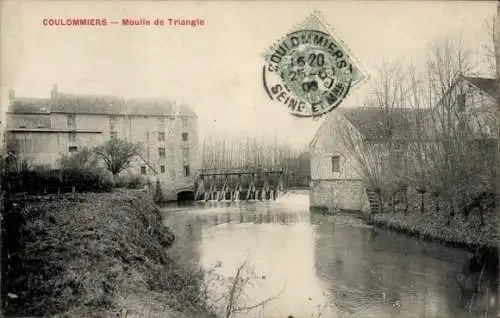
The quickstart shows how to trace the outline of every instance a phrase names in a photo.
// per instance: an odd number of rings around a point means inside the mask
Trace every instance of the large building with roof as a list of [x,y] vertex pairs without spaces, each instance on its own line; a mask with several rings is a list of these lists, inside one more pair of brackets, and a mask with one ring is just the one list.
[[[387,163],[388,169],[395,170],[394,165],[388,165],[401,159],[410,160],[413,155],[418,153],[419,149],[411,149],[415,144],[432,146],[439,142],[439,134],[446,129],[466,129],[471,132],[474,140],[484,142],[494,148],[497,141],[499,122],[494,113],[497,93],[494,79],[473,77],[460,77],[447,93],[449,107],[438,103],[435,107],[423,109],[393,108],[389,110],[381,107],[365,107],[339,108],[328,114],[310,144],[311,168],[310,201],[311,207],[331,208],[369,212],[369,207],[366,188],[369,182],[363,175],[366,169],[359,163],[368,160],[383,166]],[[380,151],[385,155],[378,159],[376,151],[369,151],[373,145],[386,145],[392,142],[391,151]],[[404,162],[405,169],[411,169],[413,162]]]
[[20,153],[30,166],[40,166],[56,168],[61,155],[75,152],[85,147],[95,147],[114,137],[141,143],[144,150],[139,157],[134,159],[128,172],[141,174],[153,180],[160,179],[169,197],[173,199],[180,190],[192,188],[193,178],[201,163],[198,154],[197,116],[192,109],[184,105],[177,105],[167,100],[130,98],[126,99],[112,96],[69,94],[58,91],[57,86],[53,86],[49,98],[19,98],[14,95],[14,91],[10,91],[6,125],[7,137],[17,140],[20,147]]

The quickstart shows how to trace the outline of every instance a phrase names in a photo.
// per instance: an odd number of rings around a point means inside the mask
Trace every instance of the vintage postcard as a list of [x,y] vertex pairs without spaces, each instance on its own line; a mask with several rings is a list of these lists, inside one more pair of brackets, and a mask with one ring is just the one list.
[[1,0],[0,5],[0,150],[1,289],[2,315],[9,317],[264,317],[275,318],[405,317],[500,317],[498,273],[500,162],[499,146],[500,120],[500,4],[492,1],[26,1]]

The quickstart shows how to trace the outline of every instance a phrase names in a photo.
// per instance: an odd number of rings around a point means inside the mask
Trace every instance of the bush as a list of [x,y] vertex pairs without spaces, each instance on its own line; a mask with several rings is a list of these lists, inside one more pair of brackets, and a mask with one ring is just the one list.
[[87,170],[63,170],[62,173],[62,186],[74,186],[77,192],[95,192],[110,191],[113,186],[112,180],[102,171]]
[[75,153],[67,155],[62,155],[58,162],[62,170],[70,170],[74,171],[79,170],[88,171],[99,170],[98,165],[99,167],[99,159],[92,150],[87,148],[84,148],[79,151]]
[[135,174],[126,174],[128,175],[120,176],[118,179],[116,183],[116,187],[122,188],[135,189],[139,189],[143,187],[146,183],[146,181],[142,176]]
[[55,188],[62,189],[67,192],[74,188],[78,192],[95,192],[110,191],[112,188],[112,182],[102,171],[96,170],[84,170],[80,169],[72,170],[29,170],[21,172],[11,172],[6,174],[5,181],[9,192],[14,193],[24,192],[28,194],[40,194]]

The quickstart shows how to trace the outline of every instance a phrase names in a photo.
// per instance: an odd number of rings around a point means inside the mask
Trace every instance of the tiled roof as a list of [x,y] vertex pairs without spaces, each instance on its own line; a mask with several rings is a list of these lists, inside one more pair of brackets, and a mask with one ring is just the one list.
[[339,108],[338,110],[366,139],[382,139],[391,137],[396,138],[418,138],[422,133],[423,129],[417,129],[425,123],[425,118],[430,113],[430,109],[421,109],[419,110],[403,108],[397,108],[386,110],[376,107],[356,107],[354,108]]
[[17,98],[10,103],[8,111],[13,113],[36,114],[46,114],[50,113],[50,103],[51,103],[50,99],[32,98]]
[[497,89],[497,85],[496,80],[492,78],[472,77],[465,77],[463,78],[470,82],[476,86],[480,89],[492,96],[497,96],[498,94]]
[[[126,105],[129,114],[136,115],[142,115],[157,116],[166,115],[164,116],[173,115],[174,110],[173,107],[173,102],[165,99],[153,99],[137,98],[134,98],[127,100]],[[180,115],[189,116],[197,116],[188,106],[183,105],[179,107],[174,111]]]
[[91,114],[123,114],[125,111],[124,104],[125,100],[123,98],[94,95],[88,95],[72,94],[60,93],[52,103],[51,112],[58,113],[68,113]]
[[[123,98],[111,96],[74,94],[59,93],[56,99],[17,98],[10,102],[9,108],[9,112],[21,114],[54,113],[102,114],[105,115],[125,115],[123,114],[150,116],[172,115],[173,103],[167,100],[153,99],[144,99],[134,98],[126,100]],[[195,117],[196,113],[188,106],[182,105],[176,109],[177,115]]]

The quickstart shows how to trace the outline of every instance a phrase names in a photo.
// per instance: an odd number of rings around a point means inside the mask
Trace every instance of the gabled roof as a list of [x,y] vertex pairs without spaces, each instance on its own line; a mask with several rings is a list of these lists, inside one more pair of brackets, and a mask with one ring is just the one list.
[[500,96],[497,89],[496,85],[496,79],[492,78],[479,77],[459,75],[454,81],[446,93],[442,96],[440,98],[436,105],[442,105],[444,100],[446,100],[445,97],[450,95],[457,86],[466,81],[473,85],[480,90],[484,92],[494,98]]
[[494,78],[472,77],[468,76],[464,76],[463,78],[468,81],[475,85],[475,86],[483,91],[493,97],[498,96],[497,86],[497,82]]
[[308,146],[310,148],[314,147],[314,146],[319,138],[321,131],[325,129],[327,122],[329,122],[333,116],[332,116],[336,109],[331,112],[327,113],[326,114],[323,120],[319,126],[313,137],[309,143]]
[[[399,138],[406,137],[421,138],[420,134],[423,132],[427,134],[426,138],[433,138],[434,130],[418,129],[417,123],[417,119],[421,119],[418,125],[425,125],[430,122],[426,120],[427,116],[431,115],[432,109],[428,108],[418,110],[405,108],[396,108],[388,112],[381,108],[375,107],[346,107],[336,109],[331,113],[338,112],[348,120],[365,138],[372,139],[376,139],[387,138],[387,129],[385,125],[389,120],[393,123],[392,132],[394,137]],[[479,89],[493,97],[499,96],[496,79],[491,78],[464,76],[460,76],[455,82],[451,89],[461,81],[467,80]],[[320,135],[320,132],[328,127],[327,122],[332,120],[333,117],[330,112],[318,128],[318,130],[308,146],[313,147]],[[475,111],[487,112],[491,111],[490,107],[486,106],[480,106]]]
[[342,108],[338,110],[361,134],[365,139],[383,139],[391,137],[397,139],[408,138],[417,139],[422,132],[421,126],[425,117],[430,113],[431,109],[419,109],[399,108],[385,109],[377,107],[357,107],[355,108]]
[[[48,114],[53,113],[111,115],[123,115],[127,114],[131,115],[154,116],[167,116],[174,115],[172,102],[164,99],[150,99],[132,98],[127,100],[123,98],[113,96],[91,95],[62,93],[58,93],[56,97],[52,99],[42,98],[16,98],[10,102],[8,112],[19,114]],[[194,117],[196,117],[196,113],[188,106],[183,105],[175,108],[176,115]]]
[[[399,139],[407,138],[414,139],[422,138],[422,134],[424,131],[429,134],[426,138],[431,138],[430,131],[426,131],[421,127],[427,123],[427,118],[431,113],[432,109],[422,109],[396,108],[388,110],[377,107],[346,107],[344,108],[337,108],[332,112],[338,112],[367,140],[375,140],[388,139],[392,134],[392,138]],[[328,114],[308,146],[313,147],[320,135],[320,132],[328,127],[327,122],[332,120],[333,116]],[[392,125],[389,130],[388,123]]]

